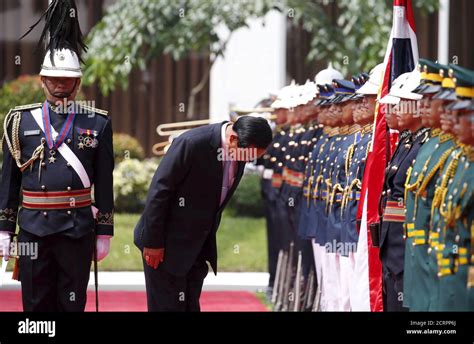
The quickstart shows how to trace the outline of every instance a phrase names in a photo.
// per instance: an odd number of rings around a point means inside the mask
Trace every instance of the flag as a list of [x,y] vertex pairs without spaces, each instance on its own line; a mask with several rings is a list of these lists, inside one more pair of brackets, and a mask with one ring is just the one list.
[[[366,162],[366,166],[362,183],[361,198],[358,210],[358,218],[361,222],[357,252],[355,256],[355,270],[353,287],[351,291],[351,306],[354,311],[383,311],[382,290],[382,268],[379,256],[379,248],[373,247],[369,229],[369,225],[379,221],[378,203],[382,191],[386,166],[391,156],[393,141],[387,127],[384,112],[385,108],[377,105],[375,110],[374,129],[371,146]],[[413,71],[418,61],[418,51],[413,12],[411,0],[393,0],[393,24],[384,60],[384,75],[378,95],[379,99],[388,94],[393,80],[403,73]]]

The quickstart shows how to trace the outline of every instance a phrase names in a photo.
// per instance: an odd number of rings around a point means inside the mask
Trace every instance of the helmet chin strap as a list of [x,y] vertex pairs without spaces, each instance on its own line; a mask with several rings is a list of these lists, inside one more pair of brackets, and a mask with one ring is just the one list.
[[77,86],[78,80],[75,80],[74,86],[70,92],[52,92],[48,86],[47,83],[44,83],[49,93],[50,94],[56,98],[58,98],[62,99],[70,97],[75,90]]

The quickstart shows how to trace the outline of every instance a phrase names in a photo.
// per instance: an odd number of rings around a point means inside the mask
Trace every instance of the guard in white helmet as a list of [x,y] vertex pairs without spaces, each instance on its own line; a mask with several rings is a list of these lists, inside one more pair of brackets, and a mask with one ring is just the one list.
[[[27,34],[44,18],[46,23],[39,43],[49,40],[40,73],[45,96],[44,102],[16,107],[10,110],[5,120],[2,143],[4,156],[0,188],[0,238],[3,238],[0,252],[7,260],[10,254],[18,257],[16,262],[22,287],[23,307],[25,311],[84,311],[86,303],[86,293],[92,259],[101,260],[108,254],[111,238],[113,234],[113,171],[114,165],[111,122],[106,112],[74,101],[82,78],[80,53],[86,49],[78,22],[76,5],[73,0],[54,0],[37,23],[32,26]],[[15,233],[17,222],[19,227],[17,250],[12,254],[11,238]]]

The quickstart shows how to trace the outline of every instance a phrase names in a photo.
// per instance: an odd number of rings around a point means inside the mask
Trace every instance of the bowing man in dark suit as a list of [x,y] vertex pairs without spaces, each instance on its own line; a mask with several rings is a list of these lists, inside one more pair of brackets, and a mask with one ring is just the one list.
[[160,164],[151,183],[145,209],[135,229],[135,244],[143,253],[143,258],[149,311],[200,311],[199,300],[204,279],[208,272],[207,260],[216,274],[217,260],[216,235],[223,210],[237,187],[244,172],[245,163],[261,157],[272,140],[272,130],[265,119],[246,116],[240,118],[234,123],[226,122],[195,128],[184,133],[175,139]]

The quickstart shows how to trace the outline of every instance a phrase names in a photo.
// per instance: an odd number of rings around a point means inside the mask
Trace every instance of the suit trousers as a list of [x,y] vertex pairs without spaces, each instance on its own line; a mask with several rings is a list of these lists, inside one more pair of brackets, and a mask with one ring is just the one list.
[[208,266],[204,259],[198,259],[192,267],[190,271],[184,276],[175,276],[164,269],[160,264],[156,270],[146,264],[143,258],[146,287],[148,311],[151,312],[170,311],[175,312],[200,312],[200,305],[199,301],[204,280],[208,272]]

